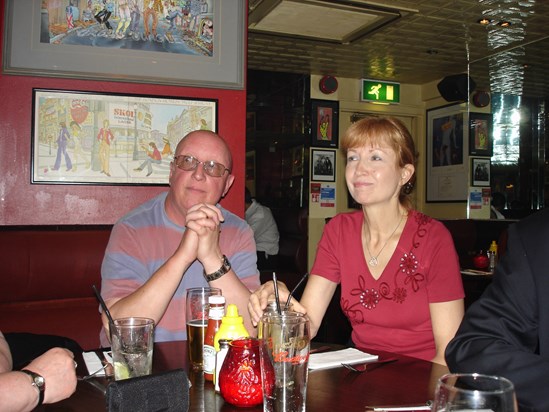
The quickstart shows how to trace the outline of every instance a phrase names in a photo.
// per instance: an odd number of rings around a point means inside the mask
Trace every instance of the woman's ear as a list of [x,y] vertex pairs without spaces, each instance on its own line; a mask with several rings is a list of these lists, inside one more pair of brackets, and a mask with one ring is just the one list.
[[402,168],[401,181],[402,185],[406,184],[412,177],[415,171],[415,167],[411,164],[407,164]]

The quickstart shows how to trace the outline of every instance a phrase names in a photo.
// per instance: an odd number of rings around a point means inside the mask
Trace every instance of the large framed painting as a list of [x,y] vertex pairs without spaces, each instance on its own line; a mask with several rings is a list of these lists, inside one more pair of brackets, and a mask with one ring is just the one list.
[[109,0],[5,0],[6,10],[3,56],[3,72],[9,74],[136,82],[234,89],[244,89],[244,81],[246,1],[242,0],[194,0],[190,1],[134,0],[125,3]]
[[427,139],[426,144],[427,148],[426,197],[426,202],[463,202],[467,201],[468,185],[468,154],[467,149],[468,141],[467,113],[465,104],[456,104],[435,108],[427,111],[426,121]]
[[134,95],[126,95],[42,89],[33,89],[32,162],[31,184],[107,184],[111,185],[150,184],[162,185],[168,183],[170,167],[177,144],[188,133],[195,130],[208,130],[217,131],[217,100],[195,99]]

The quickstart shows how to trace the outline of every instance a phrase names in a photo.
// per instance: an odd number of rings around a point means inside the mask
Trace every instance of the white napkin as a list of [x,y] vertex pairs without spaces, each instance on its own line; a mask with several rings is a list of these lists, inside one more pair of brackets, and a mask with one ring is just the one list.
[[308,366],[310,370],[324,369],[338,367],[343,363],[354,364],[364,363],[370,361],[374,361],[378,359],[378,355],[374,355],[363,352],[355,348],[348,348],[342,350],[320,353],[310,355],[309,360],[309,364]]
[[[89,375],[97,371],[103,367],[102,361],[96,353],[95,351],[83,352],[83,356]],[[112,364],[112,358],[109,351],[104,351],[103,353],[106,359]],[[105,376],[105,370],[103,369],[94,376]]]

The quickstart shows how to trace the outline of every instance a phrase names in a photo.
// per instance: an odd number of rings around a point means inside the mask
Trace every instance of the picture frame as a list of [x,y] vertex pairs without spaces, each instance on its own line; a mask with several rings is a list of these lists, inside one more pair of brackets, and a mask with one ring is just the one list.
[[324,150],[312,149],[311,154],[311,181],[331,182],[335,182],[336,160],[336,150]]
[[487,156],[491,157],[493,153],[493,123],[491,114],[483,113],[469,113],[469,154],[479,156]]
[[[141,6],[139,24],[133,33],[131,25],[124,30],[118,28],[121,19],[117,6],[101,26],[98,21],[94,3],[84,9],[86,3],[66,0],[47,0],[37,1],[5,0],[5,26],[3,56],[3,70],[5,74],[74,78],[89,80],[116,81],[244,90],[245,44],[247,7],[244,0],[234,0],[229,2],[218,0],[205,0],[189,7],[204,7],[196,15],[176,13],[172,19],[168,19],[172,12],[168,9],[166,16],[159,16],[156,28],[146,27],[150,35],[145,34],[143,0],[137,0],[137,7]],[[83,5],[81,10],[72,3]],[[154,20],[147,13],[148,21]]]
[[470,171],[471,177],[471,186],[480,187],[489,187],[491,182],[491,158],[471,157],[471,167]]
[[426,179],[426,202],[440,203],[449,202],[466,202],[468,193],[468,171],[469,167],[468,156],[468,144],[467,109],[464,103],[452,104],[427,110],[426,117],[426,135],[427,158]]
[[185,135],[194,130],[208,130],[217,131],[217,100],[100,93],[44,89],[33,89],[33,99],[31,161],[31,183],[38,184],[148,185],[168,185],[170,167],[177,144]]
[[337,148],[339,140],[339,102],[336,101],[311,99],[311,133],[312,139],[311,146],[318,147],[322,147]]

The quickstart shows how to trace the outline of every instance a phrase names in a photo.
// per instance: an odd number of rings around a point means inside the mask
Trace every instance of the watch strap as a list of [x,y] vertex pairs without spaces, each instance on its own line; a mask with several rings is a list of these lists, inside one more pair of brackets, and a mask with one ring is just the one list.
[[25,369],[23,369],[20,371],[28,375],[32,378],[32,382],[31,384],[38,389],[39,393],[38,403],[37,406],[43,405],[42,404],[44,400],[45,388],[46,388],[45,379],[40,375],[32,371]]
[[205,279],[209,282],[216,280],[220,278],[231,270],[231,265],[226,256],[224,255],[223,254],[222,261],[222,266],[215,272],[208,274],[204,271],[204,275]]

